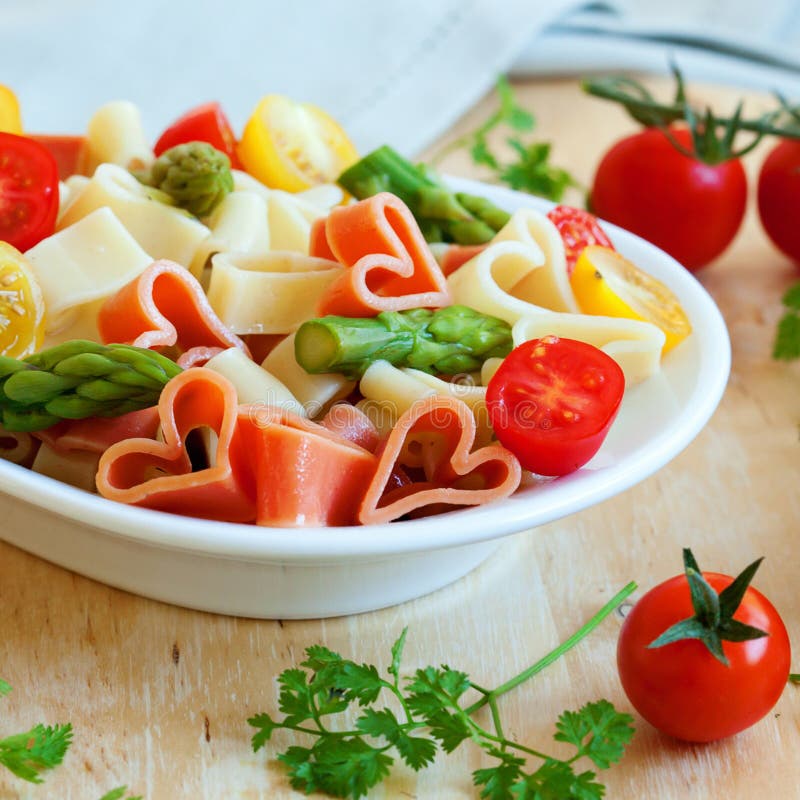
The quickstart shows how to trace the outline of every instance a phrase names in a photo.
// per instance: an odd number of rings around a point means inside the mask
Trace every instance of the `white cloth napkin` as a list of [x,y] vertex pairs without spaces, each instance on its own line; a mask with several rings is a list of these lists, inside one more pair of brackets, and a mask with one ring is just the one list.
[[538,0],[291,0],[139,0],[125,3],[102,0],[0,0],[0,82],[12,86],[20,98],[27,130],[46,132],[81,132],[97,106],[114,99],[131,99],[142,109],[146,130],[153,137],[184,111],[206,100],[220,99],[238,132],[261,96],[274,92],[321,106],[340,121],[362,152],[388,142],[411,157],[439,136],[489,89],[497,75],[510,68],[523,75],[571,74],[626,69],[666,72],[669,54],[676,57],[690,80],[722,81],[766,89],[778,88],[800,100],[800,1],[791,0],[747,0],[606,0]]
[[387,142],[409,155],[420,151],[480,98],[532,37],[566,9],[580,4],[572,0],[550,0],[542,4],[521,0],[335,0],[261,0],[252,2],[208,0],[138,0],[124,3],[99,0],[28,0],[24,3],[0,0],[0,28],[4,37],[0,55],[0,81],[14,88],[21,101],[27,130],[82,132],[94,109],[112,99],[130,99],[142,109],[147,132],[154,137],[177,116],[194,105],[213,99],[221,100],[236,130],[240,130],[261,96],[274,92],[319,105],[339,120],[363,152]]
[[800,101],[800,2],[796,0],[674,0],[608,0],[570,10],[529,42],[512,67],[512,73],[520,75],[586,74],[596,72],[623,71],[667,72],[669,59],[675,59],[689,80],[726,83],[766,91],[778,90]]

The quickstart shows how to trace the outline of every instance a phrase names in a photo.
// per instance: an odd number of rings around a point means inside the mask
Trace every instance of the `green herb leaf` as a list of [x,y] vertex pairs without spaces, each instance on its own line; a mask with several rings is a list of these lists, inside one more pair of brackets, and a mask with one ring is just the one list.
[[401,757],[408,766],[417,771],[433,763],[435,759],[437,751],[436,743],[430,739],[423,737],[408,735],[402,732],[394,743]]
[[253,750],[255,752],[262,748],[271,737],[272,732],[277,728],[282,727],[280,723],[274,722],[268,713],[260,713],[248,719],[247,722],[252,726],[259,729],[253,736],[251,741]]
[[388,670],[395,680],[395,685],[399,681],[400,675],[400,667],[408,630],[407,625],[391,648],[392,663]]
[[356,722],[356,728],[360,731],[368,735],[375,737],[385,737],[389,742],[394,743],[400,735],[402,729],[400,723],[390,709],[385,708],[379,711],[368,709],[360,716]]
[[788,680],[791,683],[796,684],[800,684],[800,673],[790,673]]
[[513,129],[522,132],[532,130],[535,124],[535,120],[532,114],[517,104],[513,91],[506,77],[502,76],[496,80],[496,89],[500,102],[500,120]]
[[49,726],[39,724],[27,732],[10,736],[0,740],[0,765],[4,766],[19,778],[34,783],[42,783],[39,772],[51,769],[61,763],[72,739],[72,728],[70,724]]
[[564,712],[559,718],[554,739],[572,744],[577,748],[579,755],[588,757],[599,769],[606,769],[621,759],[625,747],[630,741],[634,732],[632,725],[633,719],[629,714],[617,712],[613,705],[605,700],[585,704],[578,712]]
[[393,759],[375,748],[371,747],[360,738],[320,737],[311,749],[292,747],[285,753],[278,756],[279,760],[288,765],[291,784],[293,788],[306,792],[321,791],[336,797],[349,797],[355,800],[366,795],[369,790],[388,776]]
[[472,774],[474,786],[480,787],[480,797],[489,800],[504,800],[512,796],[511,791],[515,784],[519,783],[523,776],[522,769],[525,764],[525,760],[510,753],[497,750],[491,754],[501,758],[501,763],[494,767],[475,770]]
[[[127,792],[127,786],[120,786],[108,792],[101,797],[100,800],[123,800]],[[129,800],[142,800],[142,796],[137,796],[135,797],[131,796],[126,799]]]
[[800,282],[789,288],[784,295],[782,301],[787,311],[779,322],[773,349],[773,358],[780,360],[792,360],[800,358]]
[[528,192],[557,202],[561,200],[567,188],[579,185],[568,171],[554,166],[549,163],[551,144],[546,142],[536,142],[526,145],[516,139],[509,139],[508,143],[514,149],[518,156],[517,160],[506,165],[499,170],[497,178],[514,189]]
[[534,129],[535,117],[517,103],[513,90],[506,78],[501,76],[496,83],[496,91],[501,107],[474,130],[450,143],[433,158],[433,163],[438,163],[446,154],[462,147],[468,150],[474,164],[487,167],[495,181],[509,185],[513,189],[524,191],[556,201],[561,200],[567,188],[580,185],[567,170],[549,164],[551,144],[544,142],[526,142],[514,137],[507,139],[507,143],[516,155],[516,159],[504,164],[490,146],[488,136],[494,129],[504,125],[513,131],[524,133]]
[[[394,682],[382,680],[376,666],[352,662],[321,646],[309,647],[301,669],[290,669],[279,675],[279,707],[288,716],[277,721],[268,714],[258,714],[247,721],[258,730],[253,737],[254,751],[263,747],[277,728],[313,737],[312,747],[293,745],[277,757],[287,768],[291,787],[309,794],[316,791],[357,800],[386,777],[395,759],[387,752],[394,748],[404,763],[416,771],[433,763],[439,747],[449,754],[468,738],[498,763],[475,771],[472,777],[481,797],[491,800],[530,798],[537,800],[597,800],[605,791],[591,770],[576,774],[572,764],[584,756],[603,769],[619,759],[633,732],[630,715],[618,713],[607,700],[588,704],[576,712],[565,712],[558,721],[555,739],[574,744],[576,755],[562,761],[504,737],[497,701],[500,696],[534,675],[585,637],[637,587],[632,582],[562,645],[523,672],[491,691],[472,683],[466,673],[444,665],[419,669],[400,686],[400,663],[408,631],[404,629],[391,648],[392,661],[388,671]],[[320,721],[321,711],[336,693],[343,693],[343,711],[351,701],[364,707],[351,731],[339,726],[324,727]],[[487,703],[491,707],[494,733],[482,728],[471,715]],[[402,716],[386,706],[373,707],[382,693],[392,696],[402,709]],[[460,705],[470,688],[481,694],[481,699],[467,707]],[[312,716],[316,725],[298,727],[297,720]],[[531,773],[526,771],[530,758],[541,761]]]
[[8,683],[1,679],[0,680],[0,697],[8,695],[12,691],[12,687]]

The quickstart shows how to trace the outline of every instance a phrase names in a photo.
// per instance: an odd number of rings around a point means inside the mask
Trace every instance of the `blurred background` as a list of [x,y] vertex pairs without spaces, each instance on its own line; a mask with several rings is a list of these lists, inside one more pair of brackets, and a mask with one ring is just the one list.
[[617,70],[665,73],[673,57],[691,81],[727,83],[800,97],[800,2],[793,0],[613,0],[592,3],[573,0],[414,0],[371,2],[361,0],[274,2],[156,2],[115,3],[96,0],[0,0],[0,23],[5,39],[0,55],[0,82],[13,87],[21,101],[27,130],[80,132],[96,107],[112,99],[131,99],[142,108],[147,131],[154,135],[184,110],[209,99],[220,99],[238,130],[262,95],[273,91],[322,106],[340,121],[362,151],[390,139],[399,150],[412,157],[440,135],[490,88],[499,72],[520,76],[580,75]]

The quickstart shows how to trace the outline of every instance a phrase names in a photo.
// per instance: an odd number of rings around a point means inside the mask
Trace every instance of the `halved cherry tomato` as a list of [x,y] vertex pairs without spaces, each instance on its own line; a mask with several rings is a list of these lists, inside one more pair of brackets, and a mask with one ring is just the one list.
[[19,104],[16,96],[12,90],[6,86],[0,84],[0,132],[5,132],[20,135],[23,131]]
[[44,336],[44,303],[42,293],[30,265],[19,251],[5,242],[0,242],[0,355],[20,358],[33,353],[40,347]]
[[240,160],[246,171],[268,186],[291,192],[299,192],[318,184],[335,181],[341,173],[358,159],[358,153],[340,126],[326,113],[313,105],[297,103],[281,95],[268,95],[262,99],[246,124],[238,150]]
[[57,165],[59,178],[63,180],[72,175],[83,174],[85,153],[87,145],[86,137],[77,135],[26,134],[31,138],[44,146],[54,158]]
[[691,325],[678,299],[670,289],[655,278],[644,272],[614,250],[598,246],[589,246],[582,251],[569,280],[581,311],[587,314],[628,318],[649,322],[660,328],[666,336],[663,352],[667,352],[691,334]]
[[163,132],[154,146],[154,152],[156,156],[175,146],[193,141],[205,141],[229,157],[232,167],[236,168],[240,166],[236,152],[236,141],[230,124],[219,103],[215,101],[203,104],[185,113]]
[[549,336],[524,343],[513,350],[504,360],[488,384],[486,401],[490,422],[499,441],[517,456],[523,468],[540,475],[559,476],[573,472],[592,458],[603,442],[617,414],[624,391],[624,375],[618,364],[598,348],[580,341]]
[[613,249],[613,245],[595,216],[586,211],[568,206],[560,205],[550,210],[547,215],[559,231],[564,245],[567,263],[567,273],[571,275],[578,258],[586,246],[597,245]]
[[32,139],[8,133],[0,133],[0,241],[5,241],[23,252],[54,232],[59,199],[58,186],[58,170],[55,160],[45,147]]

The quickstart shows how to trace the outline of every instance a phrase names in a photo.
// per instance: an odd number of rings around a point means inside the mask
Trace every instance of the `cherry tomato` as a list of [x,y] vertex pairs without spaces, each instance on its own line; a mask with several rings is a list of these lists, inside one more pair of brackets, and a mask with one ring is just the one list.
[[357,160],[358,154],[354,146],[338,123],[324,111],[308,103],[297,103],[286,97],[272,94],[262,98],[245,126],[238,149],[240,160],[247,172],[268,186],[291,192],[304,191],[317,184],[334,182],[340,174]]
[[218,102],[209,102],[192,109],[180,117],[161,134],[154,147],[156,157],[175,146],[193,141],[205,141],[228,156],[234,169],[240,167],[236,154],[236,141],[229,122]]
[[758,208],[762,225],[777,248],[800,265],[800,226],[797,222],[800,217],[800,141],[786,140],[779,143],[768,155],[761,167],[758,183]]
[[[684,639],[656,648],[648,648],[649,644],[677,622],[694,615],[687,576],[681,575],[663,582],[645,594],[627,615],[618,640],[617,661],[622,685],[631,703],[646,720],[665,733],[685,741],[706,742],[730,736],[754,724],[772,709],[786,685],[790,667],[790,645],[786,629],[774,606],[757,589],[747,588],[733,619],[766,632],[767,636],[746,641],[722,641],[722,649],[729,662],[727,666],[715,657],[704,643],[697,639]],[[719,593],[733,582],[733,577],[717,573],[702,572],[708,584]]]
[[559,205],[548,211],[547,216],[554,224],[558,230],[564,243],[567,265],[567,273],[571,276],[576,263],[584,248],[591,245],[596,245],[614,249],[613,245],[601,227],[596,217],[587,211],[563,205]]
[[45,311],[42,293],[34,275],[31,265],[20,252],[5,242],[0,242],[0,355],[20,358],[32,354],[41,346],[45,331]]
[[[661,130],[650,128],[617,142],[603,157],[596,172],[591,193],[591,208],[598,216],[643,237],[667,252],[690,270],[695,270],[713,261],[731,243],[741,224],[746,207],[747,181],[741,162],[735,159],[715,165],[708,165],[677,150]],[[686,128],[671,128],[672,135],[687,151],[692,149],[691,134]]]
[[557,476],[572,472],[590,460],[600,447],[618,411],[624,390],[624,376],[618,364],[598,348],[579,341],[549,336],[523,343],[513,350],[503,361],[487,386],[486,401],[490,422],[499,441],[517,456],[523,468],[540,475]]
[[59,199],[58,186],[58,170],[55,160],[45,147],[29,138],[8,133],[0,133],[0,241],[7,242],[20,251],[26,250],[54,232]]

